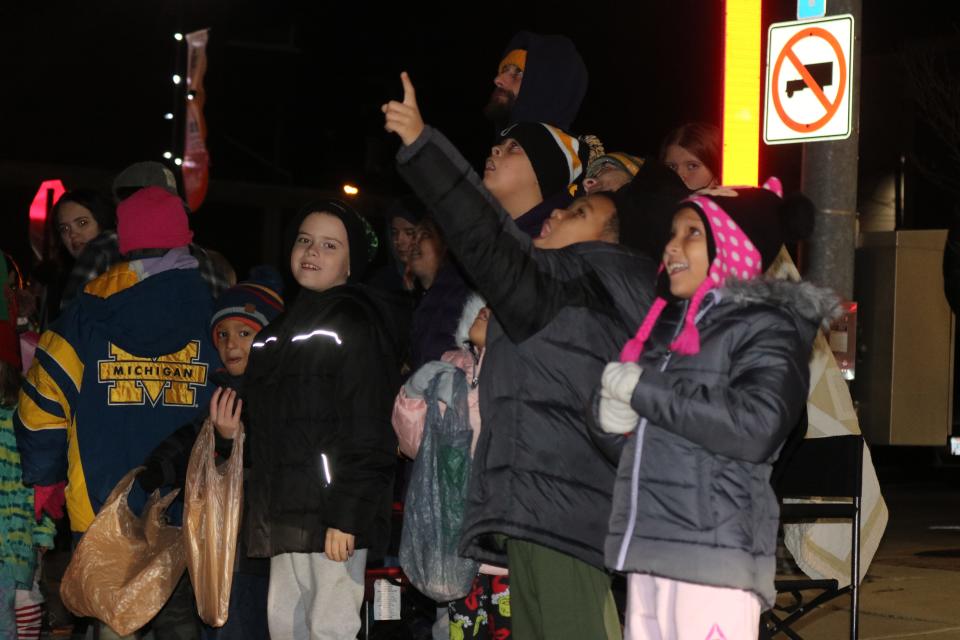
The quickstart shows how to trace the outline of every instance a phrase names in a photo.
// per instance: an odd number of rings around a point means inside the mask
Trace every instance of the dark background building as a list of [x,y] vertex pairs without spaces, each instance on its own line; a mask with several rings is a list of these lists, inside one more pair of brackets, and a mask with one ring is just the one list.
[[[483,159],[492,130],[481,114],[504,43],[519,28],[572,37],[589,67],[590,87],[576,124],[577,132],[597,134],[610,149],[654,155],[666,131],[688,120],[721,121],[723,2],[706,1],[585,3],[577,13],[547,2],[419,4],[384,9],[380,3],[256,2],[249,0],[104,0],[95,2],[6,3],[0,11],[0,68],[6,89],[0,102],[0,203],[4,218],[3,246],[26,260],[26,208],[37,186],[32,179],[45,168],[73,168],[67,187],[90,186],[106,189],[111,175],[129,163],[178,152],[181,136],[163,114],[182,106],[182,88],[171,83],[173,73],[183,74],[185,50],[172,34],[210,27],[206,117],[212,163],[210,197],[192,219],[200,242],[226,253],[242,273],[255,262],[277,258],[282,218],[312,191],[338,191],[345,181],[360,186],[359,206],[375,217],[386,200],[403,189],[391,167],[397,140],[383,131],[380,103],[401,93],[397,74],[406,68],[414,78],[425,119],[445,131],[471,158]],[[866,2],[863,11],[861,190],[869,198],[875,180],[904,168],[907,186],[902,216],[904,225],[945,227],[957,195],[959,162],[949,136],[918,109],[908,70],[923,56],[940,59],[945,83],[960,87],[960,72],[954,66],[960,44],[957,8],[943,12],[943,4]],[[781,175],[788,189],[799,187],[800,145],[762,148],[760,173]],[[766,1],[764,23],[794,19],[797,3]]]

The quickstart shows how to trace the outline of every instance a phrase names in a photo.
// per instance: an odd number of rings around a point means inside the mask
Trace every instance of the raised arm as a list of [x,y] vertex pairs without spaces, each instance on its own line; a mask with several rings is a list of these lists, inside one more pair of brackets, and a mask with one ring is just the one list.
[[404,86],[404,99],[383,105],[387,130],[398,134],[404,143],[397,156],[399,172],[436,218],[444,232],[446,242],[471,281],[485,298],[506,332],[514,342],[520,342],[541,329],[566,305],[590,305],[590,298],[597,289],[590,280],[596,277],[578,256],[568,251],[542,251],[534,248],[529,237],[519,231],[513,221],[484,186],[475,171],[450,142],[438,131],[424,125],[417,106],[413,87],[405,73],[401,76]]

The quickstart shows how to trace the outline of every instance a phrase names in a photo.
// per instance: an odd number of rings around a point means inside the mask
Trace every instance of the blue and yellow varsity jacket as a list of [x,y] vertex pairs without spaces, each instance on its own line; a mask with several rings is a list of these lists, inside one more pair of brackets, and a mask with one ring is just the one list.
[[[196,269],[173,269],[145,277],[137,261],[120,263],[87,285],[83,294],[65,310],[52,328],[43,334],[22,389],[15,424],[25,484],[48,485],[67,479],[66,501],[72,531],[84,532],[118,481],[128,470],[141,464],[160,442],[194,417],[200,408],[205,407],[213,390],[208,383],[209,374],[221,365],[207,326],[213,309],[209,289]],[[138,511],[143,496],[130,496],[131,507]]]

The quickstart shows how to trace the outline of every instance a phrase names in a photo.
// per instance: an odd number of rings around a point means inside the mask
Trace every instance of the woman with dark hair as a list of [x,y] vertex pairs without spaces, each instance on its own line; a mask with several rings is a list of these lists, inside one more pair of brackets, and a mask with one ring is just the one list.
[[449,258],[446,244],[440,229],[432,218],[424,217],[417,226],[416,240],[409,254],[408,267],[424,293],[413,314],[410,355],[410,370],[415,371],[427,362],[440,359],[444,352],[457,348],[455,334],[461,311],[470,291],[457,266]]
[[670,132],[661,146],[660,157],[661,162],[679,175],[687,187],[693,191],[718,185],[721,178],[721,134],[719,128],[711,124],[696,122],[685,124]]
[[77,258],[87,243],[103,231],[115,229],[116,225],[115,210],[94,191],[87,189],[77,189],[65,193],[57,202],[52,211],[51,221],[58,237],[60,250],[66,250],[73,259]]
[[39,320],[41,330],[45,329],[59,316],[63,292],[75,261],[87,244],[101,233],[116,228],[115,208],[92,189],[74,189],[63,194],[53,208],[47,221],[46,238],[47,254],[35,270],[33,278],[45,288],[39,307]]

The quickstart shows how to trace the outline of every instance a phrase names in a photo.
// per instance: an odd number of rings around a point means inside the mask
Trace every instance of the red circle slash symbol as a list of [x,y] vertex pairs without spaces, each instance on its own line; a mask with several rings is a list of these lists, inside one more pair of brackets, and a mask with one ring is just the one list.
[[[775,64],[772,79],[772,94],[774,106],[783,123],[791,129],[801,133],[808,133],[820,129],[836,114],[845,91],[847,79],[847,66],[840,44],[831,32],[818,27],[810,27],[797,32],[785,44]],[[780,85],[779,81],[783,63],[787,58],[796,69],[805,84],[824,107],[825,115],[811,123],[800,123],[789,116],[783,106],[779,89]],[[839,69],[838,89],[833,102],[826,96],[823,89],[810,73],[806,66],[800,61],[792,48],[805,37],[819,37],[830,45],[836,56]]]

